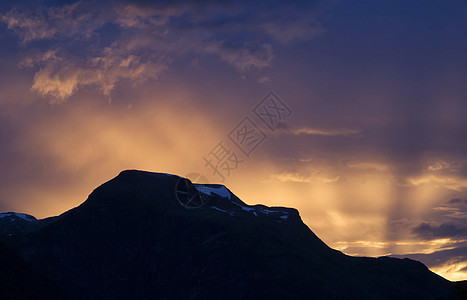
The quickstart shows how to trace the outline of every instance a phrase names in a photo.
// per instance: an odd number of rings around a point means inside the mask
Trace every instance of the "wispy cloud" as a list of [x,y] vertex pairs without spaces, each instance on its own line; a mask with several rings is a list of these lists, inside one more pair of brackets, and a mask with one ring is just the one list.
[[303,128],[291,129],[290,131],[292,134],[297,135],[311,135],[332,136],[360,136],[361,134],[361,130],[349,128],[345,128],[325,129],[319,128],[305,127],[301,127]]
[[328,176],[324,175],[319,172],[315,172],[315,174],[307,176],[298,173],[286,172],[282,172],[271,175],[271,178],[283,182],[287,182],[310,183],[314,182],[329,183],[333,183],[340,182],[345,179],[340,176]]
[[352,169],[361,170],[368,172],[369,171],[386,172],[391,170],[391,166],[380,162],[364,162],[354,161],[356,162],[350,162],[346,163],[347,167]]
[[25,8],[15,8],[2,16],[0,18],[8,27],[16,33],[23,43],[27,43],[39,40],[48,40],[56,38],[72,37],[77,38],[89,38],[95,30],[104,24],[108,19],[102,13],[102,9],[92,10],[89,4],[82,1],[78,1],[71,4],[48,7],[37,5]]
[[108,48],[103,51],[102,56],[96,56],[82,64],[77,61],[67,60],[58,58],[48,59],[44,66],[35,74],[33,83],[32,90],[38,92],[42,97],[50,96],[52,102],[57,103],[64,101],[72,95],[80,88],[88,86],[96,86],[102,94],[109,97],[117,82],[121,80],[128,80],[134,83],[141,83],[149,79],[157,79],[162,72],[167,69],[167,61],[164,57],[152,58],[123,53],[116,48]]
[[431,174],[425,174],[415,177],[409,177],[407,180],[408,183],[414,186],[420,186],[418,185],[428,184],[440,186],[446,189],[456,191],[464,191],[467,187],[467,179],[463,177],[459,176],[451,176]]
[[270,176],[273,178],[283,182],[292,182],[307,183],[311,182],[311,178],[298,175],[299,174],[285,173],[280,173],[282,174],[277,174]]
[[278,3],[263,1],[255,3],[227,1],[208,5],[203,2],[189,1],[142,3],[120,1],[111,6],[105,1],[99,3],[88,1],[78,1],[68,4],[48,7],[40,5],[25,7],[18,6],[0,17],[1,21],[18,36],[23,46],[28,48],[28,54],[21,64],[24,67],[40,66],[34,77],[32,89],[42,96],[47,97],[53,102],[63,102],[81,88],[96,86],[99,92],[108,97],[119,81],[128,80],[134,84],[157,78],[166,70],[174,59],[193,54],[213,56],[242,73],[270,67],[274,58],[273,43],[288,43],[312,38],[321,32],[320,26],[315,20],[315,1],[284,7]]

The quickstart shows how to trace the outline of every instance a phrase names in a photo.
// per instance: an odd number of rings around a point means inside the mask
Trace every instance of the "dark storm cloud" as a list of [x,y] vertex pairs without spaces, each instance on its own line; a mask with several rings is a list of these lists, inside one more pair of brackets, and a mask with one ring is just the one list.
[[467,238],[467,226],[458,225],[449,221],[448,223],[444,223],[438,226],[427,223],[423,223],[419,225],[413,229],[413,233],[423,238],[429,239],[446,238]]
[[285,3],[282,1],[257,1],[253,2],[241,1],[179,1],[172,3],[149,2],[143,7],[170,10],[174,11],[179,10],[179,15],[186,14],[175,21],[174,28],[203,28],[214,31],[221,30],[220,37],[228,35],[242,39],[242,35],[249,35],[249,38],[259,38],[263,40],[267,37],[278,40],[282,42],[289,42],[294,40],[307,39],[321,33],[321,26],[316,22],[315,17],[319,4],[326,1],[293,1]]
[[467,199],[463,199],[465,200],[459,198],[455,198],[450,200],[449,199],[448,204],[459,204],[467,206]]
[[426,221],[417,225],[412,228],[412,233],[421,239],[426,240],[448,238],[452,240],[458,240],[467,239],[467,201],[464,199],[458,198],[454,198],[444,202],[440,205],[432,208],[430,214],[425,215]]
[[401,257],[407,257],[421,261],[429,267],[448,267],[451,265],[458,269],[457,272],[466,272],[465,268],[461,267],[467,263],[467,200],[459,198],[453,198],[432,209],[431,214],[426,216],[427,222],[424,222],[412,228],[412,233],[420,240],[430,241],[440,239],[447,239],[448,242],[443,245],[442,249],[428,254],[424,254],[420,253],[416,254],[401,255]]
[[[424,217],[429,221],[420,223],[412,228],[412,234],[420,241],[427,243],[444,240],[441,247],[431,253],[419,253],[399,255],[394,255],[397,257],[406,257],[421,261],[429,267],[436,269],[444,274],[453,273],[461,273],[466,271],[467,255],[467,205],[465,205],[465,201],[459,198],[454,198],[443,203],[443,204],[432,209],[431,213]],[[409,222],[404,226],[411,226]]]

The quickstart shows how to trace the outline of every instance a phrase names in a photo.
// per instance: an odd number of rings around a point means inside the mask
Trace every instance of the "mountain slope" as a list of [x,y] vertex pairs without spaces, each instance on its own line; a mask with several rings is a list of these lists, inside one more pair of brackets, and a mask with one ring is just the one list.
[[1,285],[0,292],[0,299],[30,299],[65,298],[65,295],[57,285],[41,272],[25,262],[15,254],[9,250],[6,246],[0,243],[0,281]]
[[422,263],[407,259],[350,257],[328,247],[303,223],[296,209],[247,205],[221,185],[194,185],[186,179],[171,175],[138,171],[123,171],[118,176],[94,190],[84,203],[34,230],[3,238],[22,258],[41,270],[58,283],[72,297],[78,299],[117,298],[260,298],[299,297],[327,299],[435,299],[447,297],[454,292],[453,284],[428,270]]

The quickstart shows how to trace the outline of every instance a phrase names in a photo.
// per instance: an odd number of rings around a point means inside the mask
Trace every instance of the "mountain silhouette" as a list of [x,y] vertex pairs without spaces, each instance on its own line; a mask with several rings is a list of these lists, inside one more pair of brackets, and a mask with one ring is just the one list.
[[0,299],[43,299],[64,298],[68,298],[64,292],[59,287],[56,283],[51,280],[44,274],[20,258],[2,243],[0,243]]
[[[174,175],[127,170],[95,189],[84,203],[56,217],[38,220],[31,216],[12,213],[0,214],[1,239],[20,263],[40,271],[46,280],[63,290],[70,299],[219,299],[262,299],[269,298],[346,299],[452,299],[456,292],[455,284],[433,273],[422,263],[410,259],[351,257],[330,248],[315,235],[302,221],[297,210],[289,208],[246,205],[223,185],[193,184],[187,179]],[[65,297],[57,291],[57,298]]]

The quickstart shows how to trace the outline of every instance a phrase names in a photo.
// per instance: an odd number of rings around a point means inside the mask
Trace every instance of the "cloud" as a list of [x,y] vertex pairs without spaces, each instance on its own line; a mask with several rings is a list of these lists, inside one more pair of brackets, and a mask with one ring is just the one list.
[[0,17],[0,20],[4,22],[8,28],[12,30],[16,33],[23,43],[27,43],[39,40],[49,40],[55,38],[73,37],[90,38],[95,29],[103,25],[109,18],[102,18],[101,10],[94,10],[90,9],[89,4],[84,1],[78,1],[71,4],[58,6],[46,7],[38,5],[33,5],[21,8],[15,8]]
[[366,162],[363,161],[359,162],[349,162],[345,164],[348,168],[365,171],[366,172],[374,171],[379,172],[387,172],[391,170],[391,166],[383,163],[377,162]]
[[402,255],[391,255],[395,257],[405,258],[405,257],[421,261],[429,267],[433,271],[450,280],[465,280],[467,273],[466,267],[467,265],[467,242],[465,241],[460,242],[450,249],[445,249],[426,254],[424,253],[418,253]]
[[427,169],[431,171],[437,171],[449,168],[452,166],[447,162],[443,161],[437,161],[430,165],[429,165]]
[[467,165],[467,161],[463,155],[449,150],[443,152],[437,151],[426,151],[422,153],[416,158],[416,162],[412,164],[414,167],[411,173],[406,174],[404,180],[406,184],[418,187],[431,186],[444,188],[448,190],[462,192],[467,188],[467,174],[466,169]]
[[423,223],[419,225],[413,229],[413,233],[423,238],[428,238],[428,239],[432,238],[436,239],[437,238],[447,238],[445,237],[454,238],[467,238],[467,226],[458,225],[449,221],[448,223],[444,223],[438,226],[435,226],[429,223]]
[[258,69],[264,68],[270,66],[274,56],[272,53],[272,49],[270,44],[260,44],[252,42],[252,43],[237,45],[231,45],[227,43],[213,43],[207,46],[204,51],[207,53],[217,54],[222,60],[233,66],[240,72],[245,72],[255,68]]
[[336,128],[314,127],[307,126],[291,128],[287,123],[283,122],[279,122],[276,128],[280,130],[280,133],[284,133],[299,136],[311,135],[322,136],[339,136],[358,137],[362,137],[362,129],[339,127]]
[[64,102],[80,89],[95,86],[98,92],[109,97],[119,81],[127,80],[134,84],[142,83],[149,79],[156,80],[175,59],[192,55],[214,56],[242,73],[271,67],[274,58],[273,45],[311,39],[322,31],[315,19],[317,1],[307,1],[286,5],[264,1],[254,3],[226,1],[217,3],[208,1],[147,2],[143,1],[132,2],[128,1],[109,2],[76,1],[70,4],[49,6],[37,5],[19,5],[0,16],[0,20],[19,37],[26,55],[20,66],[25,67],[39,67],[35,74],[32,90],[54,103]]
[[332,136],[359,136],[361,133],[361,131],[356,129],[347,128],[327,129],[323,129],[307,127],[302,127],[304,128],[292,129],[291,132],[292,134],[297,135],[311,135]]
[[63,66],[58,70],[54,70],[54,65],[48,65],[35,74],[32,89],[38,91],[40,95],[45,96],[49,95],[56,99],[56,102],[66,99],[74,93],[78,85],[78,79],[80,76],[80,71],[75,69],[71,66]]
[[283,43],[287,43],[291,42],[295,40],[306,40],[314,37],[322,33],[323,33],[324,29],[316,22],[310,16],[311,24],[306,22],[299,18],[300,21],[291,21],[288,25],[284,26],[286,24],[278,24],[274,22],[270,22],[263,25],[263,27],[267,33]]
[[49,61],[57,61],[61,59],[56,55],[56,51],[52,50],[47,50],[49,51],[34,53],[29,55],[22,59],[22,60],[18,66],[28,68],[45,63]]
[[438,207],[433,208],[433,210],[439,212],[439,214],[443,217],[448,217],[452,219],[463,219],[467,218],[467,211],[462,209],[458,207],[440,206]]
[[298,172],[282,172],[271,175],[271,178],[283,182],[289,182],[308,183],[312,183],[317,182],[321,183],[330,184],[337,183],[345,181],[345,178],[337,175],[325,174],[321,174],[320,170],[311,175],[303,175]]
[[457,176],[450,176],[431,174],[424,174],[419,176],[413,177],[408,177],[407,182],[412,185],[417,186],[426,184],[435,185],[442,187],[449,190],[458,191],[464,191],[467,186],[467,180],[465,177]]
[[454,198],[448,201],[449,204],[462,204],[467,206],[467,199],[461,200],[463,199],[458,198]]
[[103,51],[102,56],[96,57],[81,65],[77,62],[72,61],[64,62],[60,59],[48,60],[48,63],[35,74],[32,89],[44,97],[51,96],[52,102],[57,103],[64,101],[76,92],[76,89],[87,86],[97,86],[99,91],[104,95],[109,97],[117,82],[125,79],[135,84],[141,83],[149,79],[157,79],[161,73],[167,69],[167,60],[163,57],[156,59],[145,58],[137,55],[126,55],[114,48],[107,48]]
[[398,255],[398,257],[407,257],[421,261],[427,265],[431,270],[451,280],[457,280],[464,279],[467,275],[465,268],[467,265],[467,223],[465,222],[467,215],[467,206],[465,200],[458,198],[454,198],[432,208],[431,212],[425,215],[425,221],[415,226],[408,224],[405,225],[411,227],[411,232],[416,239],[414,244],[421,243],[426,243],[441,242],[440,247],[433,249],[427,253],[419,250],[408,254]]
[[271,176],[273,178],[280,181],[285,182],[291,182],[308,183],[312,182],[312,178],[310,177],[306,177],[298,174],[292,173],[278,173],[280,174],[275,174]]
[[449,238],[454,240],[467,239],[467,208],[466,201],[459,198],[455,198],[444,202],[443,204],[436,206],[431,209],[431,213],[426,216],[427,220],[412,228],[412,233],[416,235],[418,238],[425,239],[430,239]]
[[467,160],[461,155],[456,155],[452,154],[448,155],[446,153],[442,153],[430,151],[428,151],[422,155],[421,160],[424,166],[426,171],[433,174],[454,175],[467,175],[467,172],[465,172],[467,165]]
[[264,76],[258,79],[258,83],[265,83],[270,81],[270,77],[266,76]]

